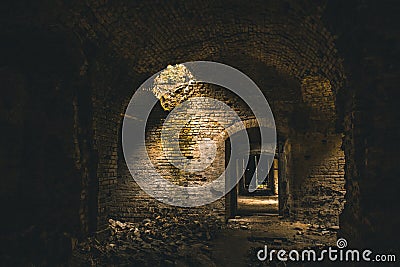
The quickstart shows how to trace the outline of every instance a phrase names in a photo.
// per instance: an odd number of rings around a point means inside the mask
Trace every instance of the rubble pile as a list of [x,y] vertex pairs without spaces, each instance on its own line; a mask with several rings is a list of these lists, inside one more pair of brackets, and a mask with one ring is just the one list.
[[145,219],[139,223],[126,222],[110,219],[106,237],[100,238],[91,237],[80,243],[74,253],[73,264],[79,266],[188,266],[194,265],[199,266],[212,266],[216,265],[210,259],[211,251],[209,242],[213,237],[216,230],[221,228],[223,224],[221,219],[206,214],[196,215],[198,214],[177,216],[172,215],[158,215],[151,219]]

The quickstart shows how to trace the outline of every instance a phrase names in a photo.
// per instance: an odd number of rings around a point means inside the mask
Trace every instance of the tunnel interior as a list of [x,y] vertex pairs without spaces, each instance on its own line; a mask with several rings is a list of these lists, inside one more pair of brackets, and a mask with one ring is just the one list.
[[[397,105],[398,49],[398,36],[389,4],[365,1],[324,1],[319,4],[312,1],[170,1],[166,2],[150,1],[61,1],[45,1],[3,1],[1,30],[3,34],[1,54],[0,80],[3,88],[0,102],[2,133],[1,167],[3,174],[1,201],[6,218],[1,220],[1,247],[0,260],[7,265],[61,266],[66,263],[85,266],[84,245],[94,237],[109,243],[110,227],[129,227],[130,223],[172,231],[184,245],[193,235],[187,228],[207,229],[197,234],[207,242],[214,239],[212,232],[233,221],[266,213],[273,213],[274,220],[300,222],[333,232],[331,238],[326,240],[325,246],[337,237],[345,237],[353,247],[367,247],[389,251],[399,248],[399,241],[392,232],[400,224],[400,217],[395,207],[398,200],[397,140],[399,133]],[[269,103],[276,123],[277,143],[274,162],[268,176],[255,193],[246,192],[248,175],[256,173],[258,124],[248,107],[238,96],[219,86],[200,82],[183,84],[173,97],[160,99],[152,111],[146,126],[146,150],[134,154],[134,161],[139,165],[147,153],[155,168],[172,182],[180,186],[200,185],[211,181],[223,172],[229,151],[229,140],[223,139],[217,145],[217,155],[208,168],[196,174],[184,172],[165,162],[160,139],[162,125],[173,107],[186,100],[201,96],[220,100],[238,113],[251,140],[252,152],[248,166],[241,163],[242,158],[233,159],[238,168],[245,168],[245,176],[231,192],[219,200],[204,206],[193,208],[173,207],[158,201],[144,192],[132,177],[122,151],[122,125],[130,99],[140,85],[151,75],[170,66],[189,61],[214,61],[229,65],[243,72],[256,83]],[[187,159],[199,159],[197,140],[210,140],[224,131],[224,127],[200,115],[182,130],[179,146]],[[262,211],[242,212],[245,199],[255,203],[261,194],[274,202]],[[163,260],[171,261],[153,243],[146,252],[156,252],[153,265],[164,264]],[[154,239],[167,240],[167,236],[149,231]],[[185,227],[177,223],[176,230],[169,222],[184,220]],[[135,172],[147,176],[144,164]],[[197,129],[207,132],[201,136]]]

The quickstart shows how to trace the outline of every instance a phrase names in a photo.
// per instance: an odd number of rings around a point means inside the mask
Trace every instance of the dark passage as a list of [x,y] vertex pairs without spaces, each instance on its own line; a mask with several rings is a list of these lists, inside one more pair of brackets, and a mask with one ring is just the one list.
[[[256,251],[266,245],[277,250],[295,248],[299,249],[335,246],[338,238],[346,238],[349,248],[370,248],[375,253],[398,254],[400,244],[396,230],[400,224],[399,197],[398,139],[400,135],[398,104],[399,94],[399,40],[398,25],[399,3],[395,1],[313,1],[309,0],[199,1],[99,1],[91,0],[19,1],[3,0],[0,5],[1,34],[0,65],[0,165],[1,175],[0,266],[282,266],[257,260]],[[276,151],[261,151],[260,126],[265,127],[242,98],[223,87],[190,78],[186,69],[177,64],[191,61],[210,61],[223,63],[243,72],[257,85],[270,106],[275,121]],[[250,150],[230,160],[235,165],[226,176],[240,181],[228,194],[209,204],[193,208],[169,206],[148,195],[132,177],[131,173],[150,180],[157,173],[173,184],[183,187],[200,186],[216,180],[224,171],[230,155],[230,143],[240,131],[246,132],[250,141]],[[199,171],[182,170],[169,162],[165,152],[170,148],[162,143],[161,136],[165,121],[175,107],[195,98],[210,98],[220,101],[234,111],[243,123],[243,129],[231,124],[234,134],[228,139],[227,130],[215,117],[230,118],[228,113],[205,101],[193,106],[213,109],[213,117],[199,112],[181,128],[177,144],[184,159],[210,165]],[[125,114],[129,101],[142,83],[160,70],[159,83],[146,89],[157,103],[146,122],[145,148],[140,150],[133,146],[128,158],[138,166],[130,170],[123,152],[122,122],[127,119],[134,125],[143,119]],[[260,154],[268,152],[274,161],[258,166]],[[248,191],[252,176],[256,176],[256,192]],[[164,190],[163,186],[155,182],[150,186]],[[148,172],[149,165],[154,166],[154,172]],[[269,175],[259,175],[264,169]],[[147,104],[139,101],[137,107]]]

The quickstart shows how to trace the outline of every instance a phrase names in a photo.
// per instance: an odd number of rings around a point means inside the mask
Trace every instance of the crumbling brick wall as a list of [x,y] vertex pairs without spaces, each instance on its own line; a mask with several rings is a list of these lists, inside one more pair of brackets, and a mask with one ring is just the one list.
[[[223,172],[225,168],[225,146],[224,139],[219,140],[224,128],[211,117],[199,115],[192,119],[188,125],[186,131],[182,132],[182,140],[190,140],[187,142],[180,142],[180,148],[183,154],[198,160],[198,147],[195,145],[196,141],[215,139],[218,141],[217,146],[216,155],[211,154],[205,157],[215,159],[205,170],[192,173],[181,170],[171,164],[165,156],[161,142],[161,131],[168,112],[165,112],[158,102],[149,119],[147,125],[146,151],[139,151],[135,156],[135,166],[139,166],[133,171],[138,175],[152,175],[145,170],[148,168],[145,164],[150,164],[145,159],[147,152],[154,167],[164,178],[175,184],[182,186],[198,186],[212,181],[218,178]],[[127,220],[136,220],[144,218],[150,214],[156,209],[170,208],[171,210],[176,209],[160,203],[140,189],[131,176],[124,162],[120,159],[119,178],[117,188],[117,198],[114,207],[114,215]],[[196,83],[189,86],[194,92],[191,97],[209,97],[220,101],[226,104],[234,110],[243,121],[252,117],[252,113],[244,102],[226,89],[213,85],[202,83]],[[217,216],[224,216],[224,198],[203,208],[214,211]],[[207,109],[214,109],[214,118],[219,116],[229,121],[230,117],[226,117],[225,110],[215,110],[215,106],[206,106],[213,104],[204,99],[200,99],[198,105],[202,105]],[[197,209],[186,209],[188,213],[194,212],[198,212]],[[208,151],[200,151],[203,153],[209,153],[213,150]],[[144,162],[139,165],[138,162]]]
[[327,226],[339,226],[339,215],[343,209],[344,203],[345,185],[344,176],[344,153],[341,147],[342,138],[340,134],[335,134],[325,135],[318,133],[310,133],[312,134],[300,135],[292,138],[290,141],[292,145],[292,154],[293,166],[291,180],[291,192],[293,199],[292,207],[290,209],[291,214],[298,220],[310,223]]

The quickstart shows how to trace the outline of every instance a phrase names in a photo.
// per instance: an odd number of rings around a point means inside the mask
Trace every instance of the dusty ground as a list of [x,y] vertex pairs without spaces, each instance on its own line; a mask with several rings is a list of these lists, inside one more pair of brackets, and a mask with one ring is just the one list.
[[266,245],[271,249],[283,249],[288,250],[295,249],[299,250],[312,247],[317,248],[336,244],[336,233],[339,227],[334,227],[328,228],[323,225],[313,225],[286,220],[278,216],[278,196],[238,196],[238,213],[240,216],[228,220],[226,227],[218,231],[211,244],[212,252],[212,260],[219,266],[256,266],[261,265],[269,266],[275,263],[261,262],[257,259],[256,253]]
[[212,260],[219,266],[254,266],[262,263],[258,261],[256,253],[266,245],[270,248],[278,250],[282,248],[286,250],[295,249],[301,249],[311,247],[321,247],[329,245],[334,245],[336,242],[336,228],[331,228],[327,229],[321,226],[305,224],[298,222],[292,222],[280,219],[277,215],[260,215],[256,216],[249,216],[239,217],[228,221],[227,228],[220,230],[212,242]]
[[137,223],[121,222],[111,219],[106,237],[92,237],[81,242],[75,250],[70,266],[205,266],[209,267],[216,266],[289,266],[266,262],[259,262],[256,253],[266,245],[271,249],[286,249],[320,248],[330,245],[335,245],[338,227],[327,228],[322,225],[313,225],[290,221],[277,216],[277,197],[240,197],[238,203],[240,215],[225,222],[211,214],[199,214],[191,217],[177,214],[166,213],[154,214],[154,218],[149,218]]
[[268,213],[278,213],[278,196],[238,196],[238,213],[241,215],[248,215]]

